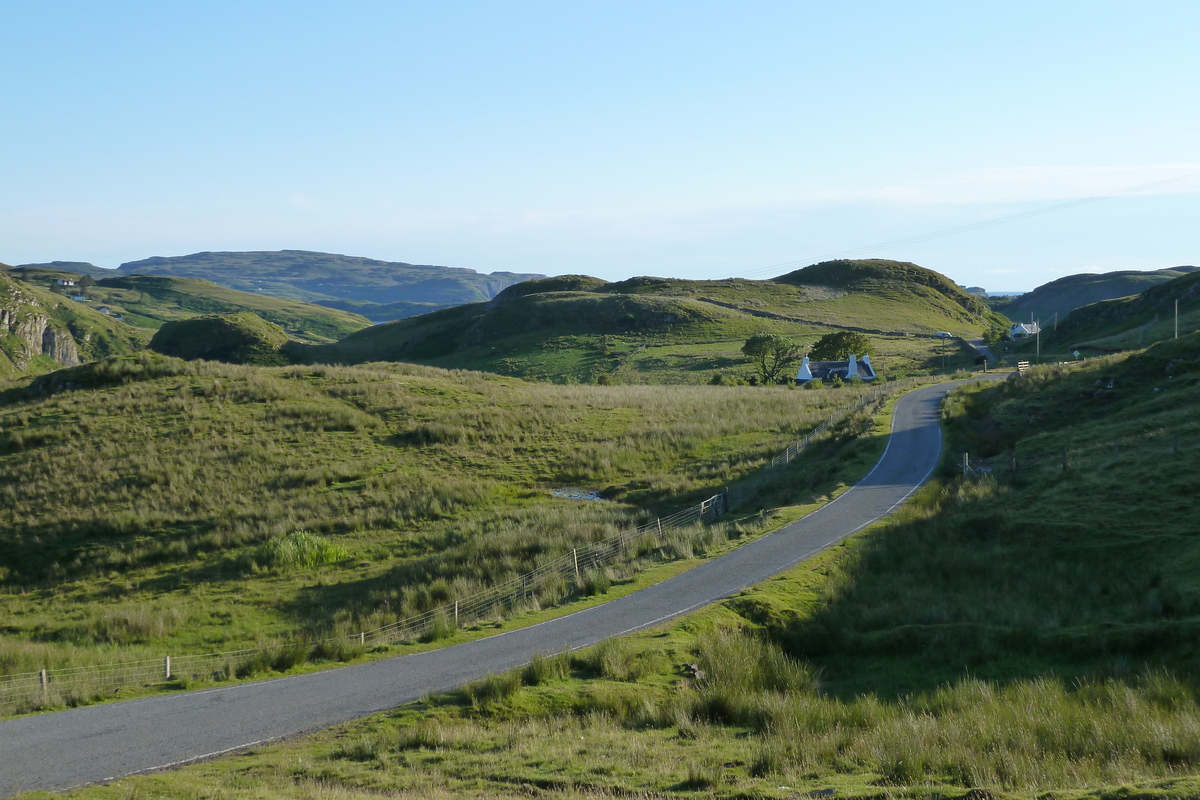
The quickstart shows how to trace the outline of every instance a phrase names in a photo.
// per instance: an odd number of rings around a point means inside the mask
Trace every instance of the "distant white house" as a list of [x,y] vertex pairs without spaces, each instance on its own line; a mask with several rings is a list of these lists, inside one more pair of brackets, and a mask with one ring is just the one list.
[[76,286],[76,281],[71,279],[56,279],[55,282],[56,285],[66,287],[72,287]]
[[806,355],[802,360],[796,379],[797,385],[803,385],[815,379],[824,380],[831,380],[836,377],[846,380],[857,378],[865,381],[877,379],[875,371],[868,355],[863,355],[860,360],[854,355],[850,355],[848,360],[842,361],[822,361],[812,362]]
[[1037,334],[1040,330],[1039,324],[1035,322],[1029,323],[1014,323],[1010,330],[1010,338],[1014,339]]
[[81,294],[75,294],[70,298],[76,302],[86,302],[87,298]]

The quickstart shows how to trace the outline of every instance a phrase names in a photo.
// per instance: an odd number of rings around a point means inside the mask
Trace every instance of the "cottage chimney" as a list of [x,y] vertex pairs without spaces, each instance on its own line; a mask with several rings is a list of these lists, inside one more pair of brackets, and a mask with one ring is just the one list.
[[853,353],[848,356],[846,379],[848,380],[858,376],[856,356]]
[[798,383],[807,382],[812,380],[813,376],[809,366],[810,361],[808,356],[804,356],[800,367],[798,371],[796,379]]
[[865,367],[864,374],[865,377],[875,377],[875,373],[872,364],[871,364],[869,355],[863,355],[862,360]]

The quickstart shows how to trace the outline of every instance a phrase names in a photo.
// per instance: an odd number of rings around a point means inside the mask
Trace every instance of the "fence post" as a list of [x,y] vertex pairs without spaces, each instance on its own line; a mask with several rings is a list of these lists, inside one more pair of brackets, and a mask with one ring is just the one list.
[[661,522],[661,518],[656,518],[657,530],[657,535],[660,543],[662,542],[663,534]]
[[964,479],[967,478],[969,471],[969,456],[967,452],[964,451],[962,461],[962,476]]
[[454,614],[455,628],[459,628],[459,601],[455,599],[454,608]]
[[171,659],[169,655],[164,657],[164,681],[169,681],[171,678]]
[[42,669],[40,671],[41,689],[42,687],[43,700],[48,699],[48,675],[46,669]]
[[360,644],[361,646],[365,646],[365,631],[361,632],[360,633]]
[[572,552],[574,564],[574,568],[576,580],[579,581],[580,579],[580,573],[577,553],[577,549],[573,548]]

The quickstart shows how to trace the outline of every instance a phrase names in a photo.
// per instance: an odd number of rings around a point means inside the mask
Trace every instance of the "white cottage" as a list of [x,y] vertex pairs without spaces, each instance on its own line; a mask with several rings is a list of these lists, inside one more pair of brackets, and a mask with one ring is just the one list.
[[853,354],[845,361],[823,361],[811,362],[807,355],[803,359],[796,378],[797,385],[803,385],[815,379],[825,381],[838,377],[844,380],[850,380],[856,378],[866,381],[876,379],[876,374],[870,359],[869,355],[863,355],[860,360]]

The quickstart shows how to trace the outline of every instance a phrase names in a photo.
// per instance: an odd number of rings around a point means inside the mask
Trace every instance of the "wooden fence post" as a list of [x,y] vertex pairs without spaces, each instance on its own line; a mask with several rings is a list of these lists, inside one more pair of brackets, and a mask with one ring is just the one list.
[[171,671],[171,659],[169,655],[164,657],[164,681],[168,681],[172,678]]
[[457,599],[454,604],[454,614],[455,628],[459,628],[459,602]]
[[580,579],[580,573],[577,553],[577,549],[573,548],[572,552],[574,564],[574,568],[576,580],[579,581]]
[[42,669],[40,672],[40,676],[43,699],[46,700],[48,695],[48,674],[46,669]]

